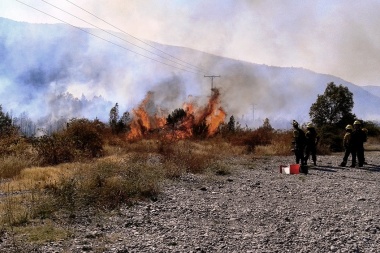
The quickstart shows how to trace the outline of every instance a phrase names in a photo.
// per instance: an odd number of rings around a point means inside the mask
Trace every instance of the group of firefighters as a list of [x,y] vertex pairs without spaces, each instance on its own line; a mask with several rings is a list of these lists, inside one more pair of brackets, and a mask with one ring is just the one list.
[[[308,123],[306,127],[307,128],[306,133],[300,128],[297,121],[293,120],[292,124],[294,129],[293,132],[294,141],[293,142],[294,146],[293,150],[295,154],[296,164],[307,165],[307,162],[311,156],[314,165],[317,165],[316,162],[317,161],[316,156],[317,146],[320,139],[319,135],[317,133],[315,128],[312,123]],[[343,139],[343,145],[345,149],[343,160],[340,166],[345,167],[347,163],[350,153],[352,157],[351,160],[352,162],[350,167],[356,167],[356,156],[358,161],[358,166],[362,168],[365,163],[364,152],[364,144],[367,140],[367,131],[364,127],[363,129],[360,120],[354,120],[353,126],[348,124],[345,128],[346,132]]]

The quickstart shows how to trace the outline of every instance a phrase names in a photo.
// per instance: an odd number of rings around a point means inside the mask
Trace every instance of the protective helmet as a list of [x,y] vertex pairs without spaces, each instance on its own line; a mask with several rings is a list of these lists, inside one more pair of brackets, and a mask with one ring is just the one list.
[[299,125],[297,121],[295,120],[293,120],[292,125],[294,126],[298,126]]
[[353,130],[353,126],[349,124],[350,125],[347,125],[345,129],[348,130]]
[[312,123],[308,123],[307,126],[307,128],[314,128],[314,125]]
[[361,122],[359,120],[355,120],[354,125],[361,125]]

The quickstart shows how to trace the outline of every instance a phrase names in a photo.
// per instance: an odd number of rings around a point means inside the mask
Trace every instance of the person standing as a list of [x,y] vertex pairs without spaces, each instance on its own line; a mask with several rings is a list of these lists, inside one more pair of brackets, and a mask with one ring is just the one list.
[[[365,134],[365,137],[364,142],[367,142],[368,136],[368,129],[366,128],[362,128],[362,130]],[[368,164],[365,159],[365,157],[363,153],[363,163],[364,165]],[[364,152],[364,150],[362,151]]]
[[294,129],[293,131],[293,135],[294,141],[293,140],[294,145],[294,149],[296,162],[298,164],[304,165],[305,163],[305,159],[304,155],[306,140],[305,134],[303,130],[299,128],[299,125],[297,121],[293,120],[292,124]]
[[308,123],[307,126],[307,131],[305,135],[306,139],[305,158],[305,165],[306,165],[308,160],[309,160],[310,155],[311,155],[313,162],[314,166],[316,166],[316,157],[317,145],[319,141],[319,137],[317,133],[315,128],[312,123]]
[[[345,167],[347,164],[348,158],[351,153],[352,157],[352,162],[354,162],[352,152],[351,134],[353,130],[352,124],[351,126],[350,124],[345,127],[346,132],[343,139],[343,146],[345,149],[345,151],[342,163],[341,162],[340,166]],[[355,167],[355,165],[356,164],[352,163],[351,167]]]
[[359,167],[363,167],[364,161],[364,143],[366,140],[366,135],[364,131],[362,130],[361,123],[359,120],[355,120],[354,125],[354,130],[351,135],[352,147],[352,166],[350,167],[354,167],[356,164],[356,155],[358,159],[358,163]]

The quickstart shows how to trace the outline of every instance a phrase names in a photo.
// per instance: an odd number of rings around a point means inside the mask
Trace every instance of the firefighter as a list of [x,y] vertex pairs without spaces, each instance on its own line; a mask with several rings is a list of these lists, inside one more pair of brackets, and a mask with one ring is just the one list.
[[352,165],[355,166],[356,164],[356,155],[357,155],[359,167],[363,167],[364,161],[364,143],[366,140],[366,135],[364,131],[362,130],[361,123],[359,120],[355,120],[354,125],[354,130],[351,135],[352,147]]
[[[345,127],[346,132],[343,139],[343,147],[345,148],[345,152],[342,163],[341,162],[340,166],[345,167],[347,163],[349,155],[351,154],[352,156],[353,157],[352,152],[351,134],[353,130],[352,124],[351,126],[350,124]],[[351,163],[353,164],[349,167],[355,167],[354,163]],[[354,162],[354,161],[352,158],[352,162]]]
[[304,151],[305,149],[306,139],[305,134],[303,130],[299,128],[299,125],[297,121],[293,120],[292,124],[294,129],[293,131],[293,135],[294,141],[293,140],[294,145],[294,149],[296,162],[298,164],[304,165],[305,163]]
[[[366,128],[362,128],[362,130],[365,134],[365,138],[364,142],[367,142],[368,136],[368,129]],[[363,153],[363,164],[365,165],[368,163],[365,161],[365,157]]]
[[316,166],[316,157],[317,145],[319,141],[319,136],[317,133],[315,128],[312,123],[308,123],[307,126],[307,131],[305,135],[306,139],[305,158],[305,164],[306,166],[308,159],[309,161],[310,153],[312,158],[314,166]]

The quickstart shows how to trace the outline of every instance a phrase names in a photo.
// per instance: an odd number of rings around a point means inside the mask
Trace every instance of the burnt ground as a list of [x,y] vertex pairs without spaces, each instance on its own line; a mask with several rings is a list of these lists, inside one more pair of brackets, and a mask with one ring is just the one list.
[[369,164],[362,168],[343,168],[336,166],[341,162],[342,154],[318,157],[318,166],[311,168],[308,175],[285,175],[279,173],[279,165],[293,163],[294,157],[235,158],[226,162],[231,166],[231,174],[220,176],[206,174],[200,175],[188,174],[179,179],[165,182],[162,194],[156,199],[129,207],[123,207],[110,213],[104,213],[95,215],[85,214],[75,217],[72,223],[66,225],[72,232],[72,236],[65,240],[40,244],[32,244],[12,239],[8,232],[2,232],[0,243],[0,252],[168,252],[380,252],[380,152],[366,152],[366,159]]

